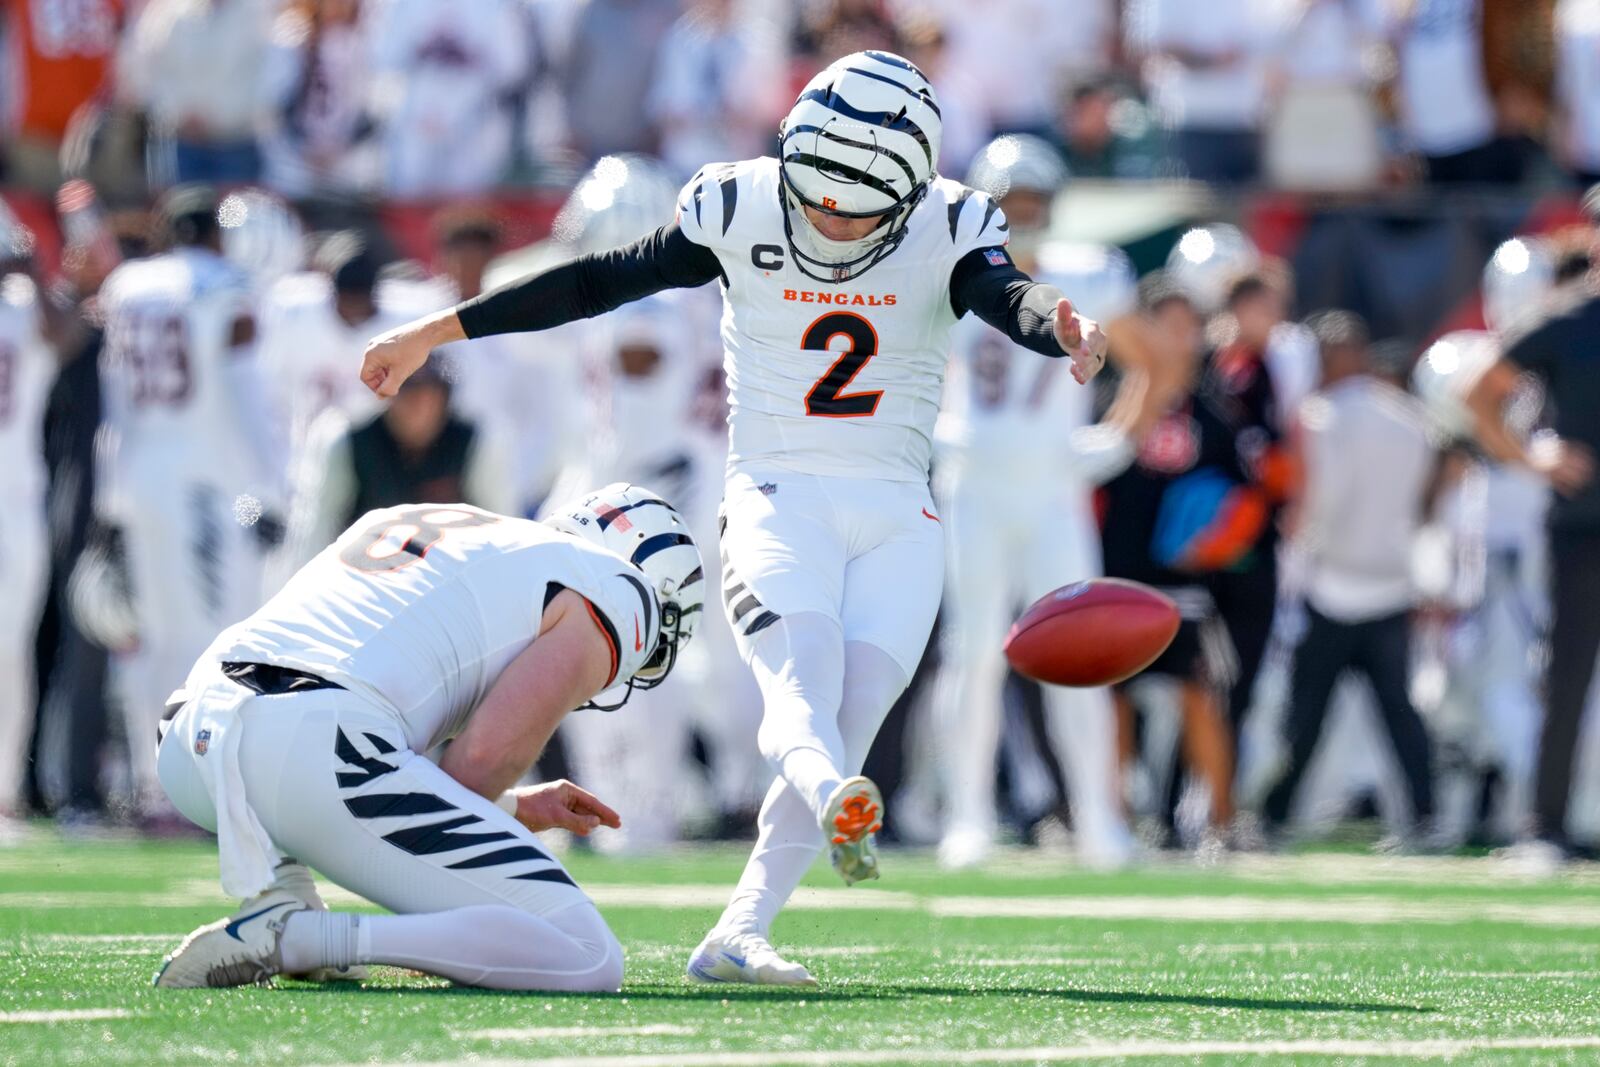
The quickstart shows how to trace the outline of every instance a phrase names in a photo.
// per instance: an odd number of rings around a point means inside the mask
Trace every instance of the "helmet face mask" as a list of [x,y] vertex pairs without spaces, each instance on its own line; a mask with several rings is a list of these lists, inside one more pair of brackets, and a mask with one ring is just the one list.
[[680,650],[694,634],[702,607],[705,587],[701,555],[680,514],[650,489],[621,482],[604,487],[554,510],[545,521],[554,528],[611,551],[629,564],[652,592],[659,614],[658,639],[655,650],[625,684],[627,688],[620,702],[605,706],[592,701],[585,706],[609,711],[621,707],[634,689],[649,689],[661,684],[674,669]]
[[[780,126],[780,198],[787,242],[797,269],[814,280],[838,283],[862,274],[895,250],[904,239],[906,223],[933,180],[941,132],[940,113],[928,80],[910,62],[886,52],[865,51],[841,58],[812,79]],[[807,218],[806,209],[841,218],[881,218],[883,222],[862,238],[844,241],[827,238]]]

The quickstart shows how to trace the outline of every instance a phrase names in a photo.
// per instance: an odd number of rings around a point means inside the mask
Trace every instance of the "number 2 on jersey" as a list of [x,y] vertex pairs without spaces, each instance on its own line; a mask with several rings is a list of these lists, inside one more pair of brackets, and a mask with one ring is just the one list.
[[807,328],[802,339],[802,349],[828,351],[833,338],[843,335],[849,342],[849,346],[817,381],[804,398],[807,416],[844,418],[872,416],[883,394],[878,390],[847,394],[843,392],[867,363],[877,354],[878,338],[873,326],[860,315],[850,312],[831,312],[820,317]]
[[379,573],[395,570],[423,558],[428,550],[442,539],[448,530],[486,525],[495,521],[494,517],[453,509],[444,505],[424,505],[405,509],[396,517],[372,525],[340,552],[341,561],[361,571]]

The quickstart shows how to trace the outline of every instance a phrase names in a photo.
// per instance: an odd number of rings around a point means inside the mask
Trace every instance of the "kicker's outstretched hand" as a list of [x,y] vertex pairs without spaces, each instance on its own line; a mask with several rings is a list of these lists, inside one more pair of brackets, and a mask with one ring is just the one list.
[[363,383],[379,397],[390,398],[396,395],[401,385],[425,363],[432,350],[441,345],[466,339],[455,310],[449,309],[428,317],[412,321],[373,338],[365,349],[360,375]]
[[1058,344],[1070,355],[1073,379],[1082,384],[1092,379],[1105,365],[1108,341],[1098,322],[1076,314],[1069,299],[1063,298],[1058,301],[1054,322],[1054,330]]

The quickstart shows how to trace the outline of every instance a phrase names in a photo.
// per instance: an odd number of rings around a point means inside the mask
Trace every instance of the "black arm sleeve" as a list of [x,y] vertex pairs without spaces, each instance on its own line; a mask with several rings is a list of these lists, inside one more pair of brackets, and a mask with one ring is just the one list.
[[667,289],[697,287],[721,276],[720,263],[712,250],[689,240],[674,222],[627,246],[585,256],[492,289],[458,306],[456,312],[468,338],[507,333],[540,330],[605,313],[624,304]]
[[1057,302],[1063,295],[1056,287],[1035,281],[1007,260],[1003,265],[991,263],[988,256],[992,249],[977,249],[963,256],[952,271],[950,286],[951,304],[958,318],[970,310],[991,326],[1007,335],[1017,344],[1050,357],[1068,356],[1055,339],[1053,320]]

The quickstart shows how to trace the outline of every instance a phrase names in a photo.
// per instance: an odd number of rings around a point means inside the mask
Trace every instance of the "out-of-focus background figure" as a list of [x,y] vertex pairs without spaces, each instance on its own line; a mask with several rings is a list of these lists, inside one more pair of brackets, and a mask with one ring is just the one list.
[[[1593,0],[1006,0],[984,6],[931,0],[4,0],[0,5],[0,569],[0,810],[15,835],[36,815],[82,832],[173,831],[153,784],[150,739],[167,697],[208,636],[251,611],[367,505],[452,499],[532,517],[566,487],[633,478],[669,494],[713,560],[717,475],[727,455],[717,286],[669,295],[555,331],[450,344],[392,405],[376,402],[354,373],[369,338],[540,266],[629,243],[670,220],[681,182],[707,164],[775,152],[778,121],[815,70],[856,49],[888,49],[922,68],[937,94],[944,128],[938,170],[994,197],[1009,217],[1009,254],[1107,326],[1114,372],[1084,389],[963,322],[951,351],[934,465],[950,552],[941,632],[868,763],[901,812],[884,833],[969,868],[1008,845],[1072,846],[1073,862],[1116,867],[1168,846],[1213,859],[1341,829],[1411,849],[1498,848],[1536,872],[1592,849],[1600,830],[1600,734],[1593,702],[1600,429],[1593,212],[1583,193],[1600,175],[1600,5]],[[543,767],[576,774],[617,803],[630,830],[605,845],[630,852],[753,832],[758,701],[721,612],[712,604],[678,676],[621,716],[574,716]],[[1103,571],[1167,588],[1184,609],[1179,640],[1148,672],[1111,692],[1041,689],[1008,674],[999,650],[1010,618],[1040,592]]]

